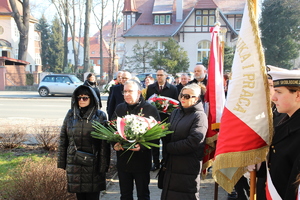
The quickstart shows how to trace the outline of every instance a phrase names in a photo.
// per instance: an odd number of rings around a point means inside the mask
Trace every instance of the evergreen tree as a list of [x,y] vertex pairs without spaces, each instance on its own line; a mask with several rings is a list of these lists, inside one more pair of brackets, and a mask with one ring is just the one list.
[[224,52],[224,71],[231,71],[232,65],[233,64],[234,52],[233,48],[226,46],[225,45]]
[[154,50],[155,52],[155,47],[151,45],[147,40],[142,47],[138,39],[137,42],[133,47],[133,51],[134,55],[130,57],[126,57],[127,59],[126,65],[128,69],[128,71],[140,73],[144,73],[150,70],[151,68],[147,65],[150,61],[153,55]]
[[43,16],[39,19],[39,23],[37,25],[37,30],[40,31],[41,35],[41,57],[43,69],[43,71],[48,71],[49,63],[49,50],[50,28],[48,23],[44,15],[41,15]]
[[299,43],[300,37],[300,33],[299,29],[300,25],[300,5],[299,0],[264,0],[263,4],[261,21],[260,26],[262,33],[262,43],[265,50],[265,54],[266,64],[272,65],[288,69],[292,68],[292,60],[299,57],[299,53],[300,47]]
[[60,21],[57,16],[55,16],[53,21],[49,43],[49,71],[56,73],[61,73],[63,68],[64,49],[63,36],[63,32],[62,27]]
[[163,42],[163,50],[155,52],[152,60],[149,64],[156,70],[160,69],[160,68],[165,70],[166,72],[171,74],[174,75],[179,72],[187,71],[189,66],[189,60],[187,54],[187,52],[183,50],[183,48],[179,46],[179,45],[173,38],[169,38],[167,42]]

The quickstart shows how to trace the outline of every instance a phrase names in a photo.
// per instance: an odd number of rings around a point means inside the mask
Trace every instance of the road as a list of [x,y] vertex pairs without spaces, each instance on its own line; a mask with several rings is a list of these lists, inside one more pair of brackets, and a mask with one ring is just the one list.
[[[40,97],[37,92],[11,91],[0,91],[0,118],[15,118],[38,119],[63,119],[71,105],[71,97],[67,96],[58,96]],[[106,102],[107,96],[103,96],[102,104],[105,111],[106,106]]]

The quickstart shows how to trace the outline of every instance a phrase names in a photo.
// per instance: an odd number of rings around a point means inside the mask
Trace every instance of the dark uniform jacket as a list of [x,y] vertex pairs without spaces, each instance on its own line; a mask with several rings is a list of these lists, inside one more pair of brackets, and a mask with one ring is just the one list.
[[300,127],[299,123],[300,115],[300,108],[290,117],[286,116],[279,125],[275,127],[275,132],[269,152],[268,166],[271,178],[274,185],[278,193],[282,198],[284,200],[289,200],[296,199],[296,193],[297,185],[293,183],[296,181],[296,177],[300,172],[300,167],[299,163],[300,155]]
[[[129,150],[124,153],[124,151],[117,151],[117,166],[118,170],[120,170],[131,173],[150,171],[152,161],[151,158],[151,149],[149,149],[141,145],[141,150],[136,152],[132,153],[134,151],[129,151]],[[157,121],[161,121],[157,111],[155,107],[147,102],[141,97],[139,103],[134,105],[130,105],[125,102],[118,105],[113,116],[113,119],[116,119],[116,117],[123,117],[128,114],[133,114],[137,115],[141,113],[144,117],[148,117],[153,116]]]
[[98,87],[96,84],[96,83],[91,82],[87,80],[86,79],[83,85],[89,86],[92,87],[96,94],[99,100],[99,107],[101,110],[102,106],[101,97],[99,88]]
[[180,83],[177,85],[176,86],[177,90],[178,94],[179,94],[184,86]]
[[175,131],[171,135],[171,139],[167,141],[166,148],[167,153],[166,164],[166,171],[164,179],[163,188],[161,199],[164,200],[172,200],[199,199],[201,164],[204,153],[204,140],[208,125],[207,117],[205,113],[201,102],[198,102],[197,104],[188,108],[183,108],[173,111],[170,118],[170,124],[171,122],[170,130]]
[[[178,94],[177,89],[176,87],[172,85],[167,82],[166,82],[164,87],[162,91],[160,93],[159,88],[159,86],[157,82],[154,83],[148,86],[146,96],[146,100],[147,100],[154,94],[161,95],[159,96],[164,96],[172,98],[176,100],[178,100]],[[161,120],[163,120],[170,116],[169,115],[164,113],[159,113]]]
[[[83,193],[98,192],[106,189],[106,180],[105,173],[108,170],[110,158],[110,145],[105,141],[92,138],[90,134],[94,129],[92,126],[92,121],[96,121],[103,123],[106,119],[106,115],[103,111],[97,110],[98,106],[96,104],[88,109],[83,117],[80,117],[78,105],[75,101],[75,91],[72,98],[72,107],[68,112],[64,120],[62,128],[61,128],[59,145],[58,150],[58,168],[65,169],[67,173],[68,191],[72,193]],[[92,166],[85,166],[75,163],[74,159],[75,151],[75,144],[77,149],[86,152],[96,154],[97,159]],[[94,95],[95,101],[93,101],[98,103],[96,95],[91,87],[81,85],[76,90],[80,87],[88,87]]]

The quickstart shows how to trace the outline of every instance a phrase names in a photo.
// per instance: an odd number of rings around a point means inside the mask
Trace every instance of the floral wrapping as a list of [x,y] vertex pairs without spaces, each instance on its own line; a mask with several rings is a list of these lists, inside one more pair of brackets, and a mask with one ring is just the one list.
[[179,104],[180,103],[176,100],[168,97],[162,96],[156,95],[158,94],[153,94],[148,100],[148,102],[156,107],[158,111],[164,113],[169,114],[174,110],[178,108]]

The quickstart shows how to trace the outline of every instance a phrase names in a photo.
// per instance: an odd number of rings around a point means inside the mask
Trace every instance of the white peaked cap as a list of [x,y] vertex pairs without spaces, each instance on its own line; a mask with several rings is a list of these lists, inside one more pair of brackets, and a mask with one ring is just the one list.
[[274,83],[274,87],[287,86],[299,86],[300,88],[300,70],[291,70],[273,71],[272,70],[267,73],[270,75],[271,75]]

